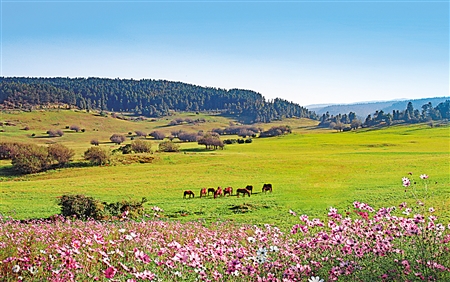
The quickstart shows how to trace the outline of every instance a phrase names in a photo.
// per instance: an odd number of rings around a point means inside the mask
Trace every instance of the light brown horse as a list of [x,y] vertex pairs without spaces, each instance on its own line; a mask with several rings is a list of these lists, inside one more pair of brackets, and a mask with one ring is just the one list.
[[264,184],[262,188],[262,192],[266,192],[265,193],[268,191],[270,191],[271,194],[272,192],[272,184]]
[[200,191],[200,198],[203,196],[205,196],[206,198],[207,194],[207,189],[206,188],[202,188]]
[[253,192],[252,193],[253,189],[253,186],[251,185],[247,185],[245,189],[248,189],[246,190],[250,191],[251,195]]
[[231,196],[233,192],[233,188],[232,187],[228,187],[224,189],[223,192],[224,196],[228,194],[229,195]]
[[185,192],[184,190],[184,194],[183,198],[186,198],[187,195],[190,199],[192,195],[193,199],[195,197],[194,192],[190,190],[186,190]]
[[238,188],[236,191],[237,197],[239,197],[239,194],[243,194],[244,198],[246,194],[247,194],[249,198],[251,194],[250,191],[244,188]]
[[213,188],[208,188],[207,192],[208,190],[208,197],[210,193],[211,192],[214,196],[215,192],[215,189]]
[[221,187],[218,187],[214,194],[214,199],[218,197],[219,196],[223,197],[221,196],[223,196],[223,191]]

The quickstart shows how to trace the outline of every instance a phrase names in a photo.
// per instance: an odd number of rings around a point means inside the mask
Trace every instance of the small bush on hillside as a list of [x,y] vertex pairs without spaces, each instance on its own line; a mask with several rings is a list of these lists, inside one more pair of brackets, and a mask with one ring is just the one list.
[[73,131],[78,132],[82,129],[77,125],[72,125],[71,127],[70,125],[70,130],[75,130]]
[[27,174],[32,173],[43,171],[49,168],[51,161],[48,152],[47,148],[43,147],[33,144],[25,144],[21,145],[12,158],[12,164],[14,169],[21,173]]
[[99,143],[98,139],[92,139],[90,142],[91,145],[98,146],[99,144]]
[[92,147],[85,151],[84,154],[84,159],[90,161],[92,164],[97,165],[103,165],[109,163],[111,154],[110,153],[110,152],[105,149],[98,147]]
[[93,219],[98,220],[107,219],[111,219],[118,217],[133,219],[141,218],[145,215],[144,205],[147,201],[147,199],[143,197],[141,201],[131,200],[125,200],[113,203],[101,202],[91,197],[83,195],[64,195],[59,199],[58,204],[61,208],[61,215],[68,217],[75,217],[82,220]]
[[164,141],[159,144],[159,151],[162,152],[178,152],[180,146],[177,144],[170,141]]
[[127,144],[125,145],[120,147],[112,151],[113,154],[120,152],[120,153],[125,154],[129,154],[133,153],[133,151],[131,145],[132,144]]
[[96,219],[102,219],[103,215],[103,211],[104,207],[101,203],[93,198],[82,195],[63,195],[59,200],[58,204],[61,208],[61,214],[66,217],[71,217],[75,216],[79,219],[85,220],[89,218]]
[[58,129],[59,130],[49,130],[46,132],[49,136],[50,137],[60,137],[64,135],[63,131],[62,131]]
[[149,141],[139,140],[134,140],[136,141],[132,141],[131,145],[132,151],[136,152],[137,153],[150,153],[151,151],[151,144]]
[[135,131],[136,136],[141,137],[145,137],[147,134],[145,132],[141,131]]
[[62,166],[66,164],[73,158],[74,154],[75,154],[73,150],[61,144],[53,144],[48,147],[48,152],[50,159],[54,160],[55,161],[60,165]]
[[124,200],[120,202],[110,203],[103,202],[104,207],[104,211],[108,216],[119,217],[125,217],[133,219],[136,219],[144,216],[145,212],[143,204],[148,200],[144,197],[141,201],[131,200]]
[[159,140],[163,140],[165,138],[165,134],[159,131],[154,131],[149,134],[149,135],[153,137],[154,139]]
[[119,145],[119,144],[123,143],[126,139],[127,138],[123,135],[119,134],[114,134],[110,137],[110,141]]

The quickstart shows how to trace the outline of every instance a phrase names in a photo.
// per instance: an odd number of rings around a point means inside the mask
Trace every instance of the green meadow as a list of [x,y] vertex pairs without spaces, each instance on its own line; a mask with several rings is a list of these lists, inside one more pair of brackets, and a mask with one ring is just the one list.
[[[185,221],[199,220],[209,222],[228,220],[240,223],[262,224],[266,223],[288,226],[299,219],[290,215],[289,210],[315,217],[324,218],[330,206],[351,211],[353,201],[365,202],[375,208],[397,205],[405,201],[412,204],[418,199],[424,202],[427,207],[433,206],[440,217],[447,222],[450,218],[450,162],[449,126],[431,127],[425,124],[401,125],[378,129],[363,129],[347,132],[316,128],[317,121],[301,119],[290,119],[273,123],[256,125],[267,129],[275,125],[290,125],[294,133],[285,136],[268,138],[254,138],[252,143],[227,145],[224,150],[209,151],[195,143],[180,143],[181,151],[177,153],[154,153],[155,160],[149,164],[120,164],[96,167],[78,165],[31,175],[19,176],[12,171],[10,161],[0,161],[0,184],[1,192],[0,213],[18,219],[47,217],[60,212],[56,198],[65,194],[83,194],[107,202],[146,198],[150,216],[152,205],[164,209],[163,217],[167,219]],[[108,141],[113,133],[127,134],[140,130],[148,133],[157,129],[168,134],[175,130],[196,131],[228,126],[232,120],[219,116],[197,115],[188,113],[155,120],[127,121],[83,112],[67,111],[45,111],[21,113],[2,113],[0,120],[14,122],[15,126],[4,126],[0,136],[2,142],[10,141],[42,144],[61,143],[75,150],[75,163],[82,161],[82,154],[90,145],[90,140],[97,138],[101,146],[113,149],[119,147]],[[224,197],[215,199],[211,196],[200,198],[199,193],[202,187],[224,187],[243,188],[247,185],[254,185],[254,194],[250,197]],[[195,125],[168,126],[169,121],[177,117],[205,118],[206,122]],[[50,139],[45,133],[48,129],[64,129],[64,136]],[[417,183],[406,189],[402,185],[401,177],[408,177]],[[273,193],[260,193],[264,183],[272,183]],[[86,131],[77,133],[64,128],[73,124],[78,125]],[[197,195],[192,199],[183,199],[183,190],[192,190]],[[419,177],[420,173],[430,175],[426,183]],[[157,150],[158,141],[151,141],[153,150]],[[224,139],[237,137],[223,135]],[[30,130],[23,130],[26,125]]]

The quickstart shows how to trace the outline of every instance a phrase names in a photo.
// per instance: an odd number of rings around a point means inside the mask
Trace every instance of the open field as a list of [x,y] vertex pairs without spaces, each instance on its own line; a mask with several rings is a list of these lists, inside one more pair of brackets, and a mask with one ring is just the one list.
[[[83,194],[108,202],[145,197],[149,200],[146,207],[158,206],[164,210],[164,216],[182,221],[203,220],[210,222],[221,220],[232,220],[239,223],[273,223],[284,227],[298,221],[295,217],[287,216],[290,209],[300,214],[305,213],[311,216],[324,217],[330,205],[342,209],[350,207],[353,201],[365,202],[375,207],[397,205],[403,201],[416,202],[408,187],[406,194],[401,181],[402,177],[408,176],[418,183],[414,185],[425,204],[436,208],[436,213],[448,222],[450,215],[449,126],[431,128],[425,124],[396,126],[375,130],[362,129],[350,132],[339,132],[323,129],[314,129],[315,121],[293,119],[280,122],[291,126],[294,133],[286,136],[269,138],[255,138],[251,144],[241,144],[227,145],[224,150],[208,151],[195,143],[181,143],[181,153],[155,153],[156,160],[151,164],[140,164],[94,167],[74,167],[25,176],[12,175],[9,162],[1,161],[0,178],[1,196],[0,213],[19,219],[45,217],[58,213],[57,197],[66,194]],[[180,129],[196,131],[228,126],[230,120],[217,116],[201,116],[210,121],[200,125],[166,126],[173,117],[154,121],[125,121],[76,112],[64,111],[60,112],[38,112],[15,114],[2,114],[1,120],[15,122],[16,126],[6,126],[1,134],[1,141],[36,142],[40,144],[60,142],[76,150],[76,160],[89,147],[91,138],[98,138],[102,146],[118,148],[107,140],[114,133],[160,130],[167,132]],[[201,187],[231,186],[235,189],[253,184],[256,193],[250,197],[198,198]],[[87,130],[83,133],[66,132],[62,138],[46,138],[44,132],[52,128],[62,128],[76,123]],[[272,183],[275,191],[271,194],[261,194],[262,183]],[[424,173],[429,175],[427,194],[423,193],[425,187],[419,175]],[[183,199],[183,190],[193,190],[196,194],[195,199]],[[278,123],[260,125],[267,129]],[[21,130],[25,125],[30,127],[29,131]],[[158,148],[155,141],[152,149]]]

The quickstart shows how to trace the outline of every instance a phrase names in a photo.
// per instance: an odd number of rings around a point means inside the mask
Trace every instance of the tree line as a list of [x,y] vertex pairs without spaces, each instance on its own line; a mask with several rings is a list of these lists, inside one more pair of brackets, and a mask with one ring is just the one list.
[[0,104],[5,108],[11,108],[32,109],[37,106],[58,104],[70,107],[76,107],[83,110],[103,110],[119,112],[127,112],[150,117],[158,117],[167,115],[172,111],[215,111],[234,116],[242,122],[248,123],[259,122],[267,122],[284,118],[296,117],[317,118],[315,113],[295,103],[278,98],[268,101],[259,93],[250,90],[234,89],[227,90],[218,88],[196,86],[191,84],[161,80],[145,79],[141,80],[125,79],[85,78],[40,78],[18,77],[1,77],[0,98]]
[[327,112],[321,116],[319,126],[332,128],[340,131],[345,130],[357,129],[359,127],[370,127],[374,126],[387,125],[387,126],[400,123],[416,123],[423,122],[444,121],[448,121],[450,117],[450,100],[446,100],[445,102],[441,102],[434,108],[431,102],[425,104],[419,109],[414,109],[412,102],[408,102],[405,110],[401,111],[397,110],[393,110],[392,113],[385,113],[383,110],[377,111],[373,114],[369,114],[364,121],[359,120],[354,112],[349,112],[349,114],[345,114],[331,115]]

